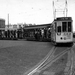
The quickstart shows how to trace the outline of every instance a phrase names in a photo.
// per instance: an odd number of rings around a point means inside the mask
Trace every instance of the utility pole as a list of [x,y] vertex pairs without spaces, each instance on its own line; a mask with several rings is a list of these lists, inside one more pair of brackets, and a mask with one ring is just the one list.
[[9,12],[8,14],[8,30],[9,28]]

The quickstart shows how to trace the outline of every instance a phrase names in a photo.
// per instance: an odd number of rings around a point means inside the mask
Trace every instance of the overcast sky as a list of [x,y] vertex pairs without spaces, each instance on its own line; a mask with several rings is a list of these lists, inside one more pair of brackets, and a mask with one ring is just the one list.
[[[24,23],[30,23],[35,24],[33,23],[38,24],[51,23],[53,20],[53,12],[52,1],[54,0],[0,0],[0,18],[4,18],[6,21],[6,25],[8,22],[7,14],[9,13],[9,21],[11,24]],[[74,27],[75,21],[75,14],[74,16],[75,12],[75,0],[67,0],[68,2],[68,16],[71,16],[73,19],[73,28],[75,31],[75,25]],[[65,1],[63,0],[55,0],[58,1]]]

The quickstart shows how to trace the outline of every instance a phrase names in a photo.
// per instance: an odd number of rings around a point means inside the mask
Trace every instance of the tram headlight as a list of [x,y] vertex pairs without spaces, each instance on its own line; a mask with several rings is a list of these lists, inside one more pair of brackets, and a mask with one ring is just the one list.
[[64,38],[61,37],[60,39],[62,40]]

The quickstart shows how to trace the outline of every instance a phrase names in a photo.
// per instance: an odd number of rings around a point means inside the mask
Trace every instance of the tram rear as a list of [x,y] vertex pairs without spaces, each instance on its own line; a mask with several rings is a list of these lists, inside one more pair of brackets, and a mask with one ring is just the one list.
[[52,29],[51,34],[52,42],[54,42],[54,44],[62,43],[73,44],[73,33],[72,22],[72,18],[70,17],[58,17],[60,18],[56,18],[53,22],[52,25]]

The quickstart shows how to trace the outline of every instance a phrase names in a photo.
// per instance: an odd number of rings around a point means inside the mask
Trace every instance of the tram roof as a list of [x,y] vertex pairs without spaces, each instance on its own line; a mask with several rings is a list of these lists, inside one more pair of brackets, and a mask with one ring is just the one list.
[[43,28],[47,28],[51,26],[51,24],[44,24],[40,25],[35,25],[29,26],[25,26],[24,29],[34,29]]
[[64,21],[68,20],[72,20],[72,17],[59,17],[53,20],[56,21],[63,21],[66,20]]

